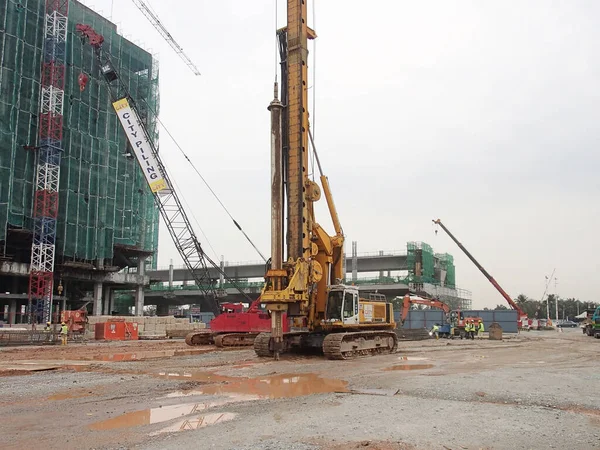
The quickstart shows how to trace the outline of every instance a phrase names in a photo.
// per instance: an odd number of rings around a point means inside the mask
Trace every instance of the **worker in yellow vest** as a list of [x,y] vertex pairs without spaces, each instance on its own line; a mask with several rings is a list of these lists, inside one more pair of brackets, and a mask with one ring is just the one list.
[[65,322],[62,322],[61,327],[60,336],[61,334],[61,345],[67,345],[68,331],[68,327]]
[[484,324],[482,320],[479,320],[478,325],[478,334],[484,335],[483,334],[485,330],[484,325]]
[[[470,323],[471,322],[467,321],[465,323],[464,333],[464,337],[468,339],[470,334]],[[462,336],[461,337],[462,339]]]
[[470,336],[473,341],[475,339],[475,335],[477,330],[477,327],[475,323],[474,319],[471,319],[471,329]]
[[43,331],[45,335],[45,341],[48,342],[51,340],[52,336],[51,334],[52,330],[51,322],[47,321],[46,325],[43,330]]
[[436,322],[432,328],[430,335],[435,335],[435,339],[439,339],[439,326]]

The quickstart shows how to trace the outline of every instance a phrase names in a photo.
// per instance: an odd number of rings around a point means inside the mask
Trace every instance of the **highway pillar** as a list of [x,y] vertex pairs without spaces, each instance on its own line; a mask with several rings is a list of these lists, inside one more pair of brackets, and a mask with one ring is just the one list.
[[109,310],[108,314],[111,315],[114,310],[115,291],[114,289],[110,289],[109,292]]
[[[143,284],[136,287],[135,302],[135,316],[143,316],[144,296],[144,288]],[[137,272],[142,278],[145,274],[145,265],[146,257],[140,257],[138,261]]]
[[110,298],[111,288],[107,286],[103,290],[103,315],[110,315]]
[[9,312],[8,316],[9,321],[9,325],[15,325],[16,319],[17,307],[17,303],[16,299],[11,299],[9,305]]
[[173,288],[173,261],[171,258],[169,268],[169,289],[172,290]]
[[93,297],[93,310],[92,314],[95,316],[102,315],[102,305],[103,285],[101,282],[97,282],[94,284]]
[[352,241],[352,280],[353,282],[357,281],[357,270],[358,266],[357,259],[357,241]]

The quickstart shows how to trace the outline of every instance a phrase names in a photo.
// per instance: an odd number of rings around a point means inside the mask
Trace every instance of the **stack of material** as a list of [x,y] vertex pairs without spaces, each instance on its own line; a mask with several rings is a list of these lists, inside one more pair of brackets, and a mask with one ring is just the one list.
[[137,328],[140,340],[153,339],[164,339],[168,337],[184,338],[189,332],[206,328],[206,323],[190,323],[188,318],[176,318],[172,316],[166,316],[162,317],[152,316],[137,317],[127,316],[104,316],[90,316],[86,331],[86,338],[90,339],[94,339],[95,324],[105,322],[120,320],[137,323]]

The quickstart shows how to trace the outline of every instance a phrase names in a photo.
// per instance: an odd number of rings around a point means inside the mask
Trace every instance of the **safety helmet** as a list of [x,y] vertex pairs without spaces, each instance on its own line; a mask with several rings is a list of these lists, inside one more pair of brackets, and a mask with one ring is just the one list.
[[62,322],[62,325],[65,325],[65,322]]
[[51,325],[51,322],[49,321],[48,320],[47,325]]

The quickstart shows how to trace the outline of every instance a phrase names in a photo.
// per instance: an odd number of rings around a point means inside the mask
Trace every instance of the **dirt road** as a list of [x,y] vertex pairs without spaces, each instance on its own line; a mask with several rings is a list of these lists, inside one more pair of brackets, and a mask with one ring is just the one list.
[[200,448],[252,450],[257,449],[454,449],[581,449],[600,448],[600,409],[594,392],[600,384],[597,357],[600,341],[584,336],[579,329],[557,332],[530,332],[505,341],[438,341],[402,342],[397,354],[349,361],[328,361],[321,357],[286,356],[278,362],[256,358],[252,350],[215,351],[207,347],[188,347],[182,342],[93,343],[59,348],[0,349],[2,448],[30,448],[32,442],[43,443],[45,448],[110,449],[167,449]]

